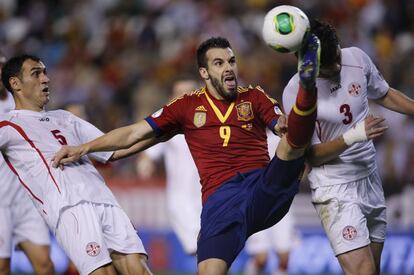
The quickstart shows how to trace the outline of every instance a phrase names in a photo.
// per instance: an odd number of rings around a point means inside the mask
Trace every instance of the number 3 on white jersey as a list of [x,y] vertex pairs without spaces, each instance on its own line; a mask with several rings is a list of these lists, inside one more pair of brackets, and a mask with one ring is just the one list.
[[342,104],[339,109],[340,113],[341,113],[346,117],[341,121],[345,124],[350,124],[353,120],[353,116],[351,111],[350,110],[350,106],[347,104]]

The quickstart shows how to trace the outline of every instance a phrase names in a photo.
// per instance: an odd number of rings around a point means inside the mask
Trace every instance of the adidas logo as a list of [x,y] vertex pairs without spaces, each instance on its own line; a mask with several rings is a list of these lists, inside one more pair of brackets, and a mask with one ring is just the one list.
[[202,105],[199,106],[194,110],[198,111],[202,111],[207,112],[207,109]]

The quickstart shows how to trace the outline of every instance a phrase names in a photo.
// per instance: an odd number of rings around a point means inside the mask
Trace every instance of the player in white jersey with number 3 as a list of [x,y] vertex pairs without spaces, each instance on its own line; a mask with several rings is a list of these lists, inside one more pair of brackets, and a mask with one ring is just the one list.
[[[48,228],[36,210],[32,202],[21,185],[0,154],[0,220],[0,275],[8,275],[11,271],[10,265],[13,246],[13,241],[26,254],[32,265],[35,274],[50,275],[54,273],[53,263],[50,258],[50,245],[49,232]],[[13,98],[0,82],[0,114],[7,113],[15,107]],[[0,73],[6,59],[0,51]]]
[[[386,129],[382,124],[383,119],[369,115],[368,99],[391,110],[410,115],[414,115],[414,101],[389,86],[366,53],[355,47],[341,49],[335,29],[326,23],[315,20],[311,24],[311,30],[321,40],[321,64],[319,76],[316,82],[318,93],[318,113],[314,136],[308,154],[308,160],[313,168],[309,175],[312,192],[312,199],[335,254],[345,274],[379,274],[381,255],[386,232],[386,209],[384,195],[375,158],[375,150],[372,139],[383,134]],[[293,108],[299,80],[296,74],[284,90],[283,97],[284,107],[287,113]]]
[[[77,267],[81,274],[116,274],[116,270],[121,274],[151,274],[146,265],[146,253],[141,241],[131,223],[100,175],[87,157],[69,166],[65,166],[64,170],[51,168],[51,159],[55,152],[64,144],[80,144],[99,136],[103,133],[87,122],[64,110],[45,111],[44,107],[49,102],[49,78],[47,77],[45,65],[36,57],[27,55],[13,57],[3,66],[2,79],[4,86],[12,93],[17,108],[0,117],[0,149],[11,169],[30,195],[36,207],[56,237],[57,241]],[[93,158],[104,162],[127,155],[129,151],[91,154]]]

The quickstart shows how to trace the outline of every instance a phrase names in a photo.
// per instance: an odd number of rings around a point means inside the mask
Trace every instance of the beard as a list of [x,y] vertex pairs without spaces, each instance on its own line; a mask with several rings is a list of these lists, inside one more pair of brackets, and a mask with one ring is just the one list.
[[237,79],[235,79],[236,83],[235,88],[233,89],[226,89],[224,86],[224,82],[222,79],[221,81],[217,78],[210,76],[212,85],[216,90],[220,96],[224,98],[226,101],[230,102],[234,101],[237,97],[238,93],[237,92]]

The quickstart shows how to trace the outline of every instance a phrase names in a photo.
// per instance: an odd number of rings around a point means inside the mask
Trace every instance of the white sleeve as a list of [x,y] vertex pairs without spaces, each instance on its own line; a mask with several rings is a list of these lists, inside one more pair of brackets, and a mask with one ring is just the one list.
[[299,86],[299,82],[298,73],[291,78],[289,82],[284,89],[282,99],[283,106],[285,114],[289,114],[292,108],[295,103],[298,92]]
[[[80,118],[73,115],[71,115],[74,123],[74,127],[75,131],[81,145],[82,144],[88,142],[97,138],[103,135],[104,133],[90,123]],[[95,160],[96,160],[103,163],[107,162],[112,155],[114,155],[112,151],[108,152],[96,152],[88,154],[88,156]]]
[[363,51],[355,47],[360,54],[362,59],[362,64],[364,68],[364,72],[367,80],[367,95],[369,99],[377,99],[385,96],[389,89],[389,85],[378,70],[374,63],[372,61],[370,57]]
[[155,161],[159,161],[162,157],[164,155],[166,144],[169,141],[165,142],[159,143],[143,151],[144,154],[152,160]]

